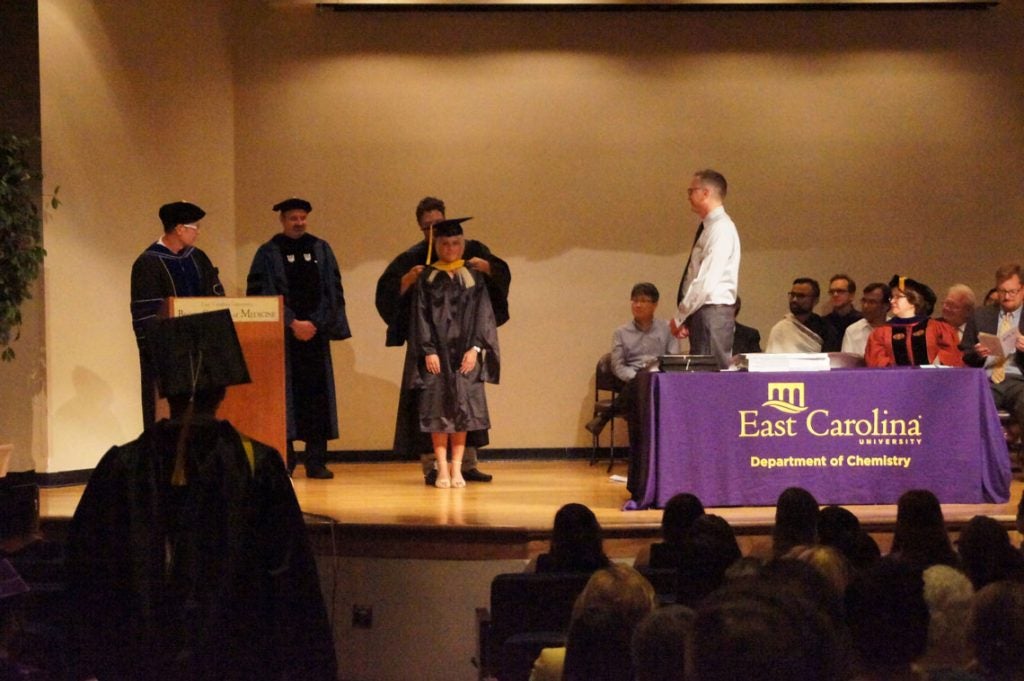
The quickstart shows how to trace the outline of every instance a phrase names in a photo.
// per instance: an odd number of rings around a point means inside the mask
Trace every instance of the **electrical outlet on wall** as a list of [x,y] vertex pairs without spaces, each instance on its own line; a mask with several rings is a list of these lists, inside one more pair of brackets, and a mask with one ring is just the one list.
[[364,605],[354,604],[352,610],[352,624],[353,628],[359,628],[368,629],[372,627],[373,619],[373,609],[372,605]]

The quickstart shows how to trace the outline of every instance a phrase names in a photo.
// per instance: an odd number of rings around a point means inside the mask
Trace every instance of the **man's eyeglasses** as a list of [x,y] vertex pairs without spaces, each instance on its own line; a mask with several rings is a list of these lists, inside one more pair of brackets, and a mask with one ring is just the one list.
[[201,227],[197,224],[183,224],[180,226],[193,230],[198,231]]
[[997,294],[1003,297],[1013,297],[1017,295],[1022,289],[1018,287],[1014,289],[996,289]]
[[827,291],[831,295],[835,295],[845,293],[849,293],[849,289],[831,288]]
[[788,297],[792,299],[803,299],[810,298],[814,297],[813,294],[802,293],[792,292],[788,292]]

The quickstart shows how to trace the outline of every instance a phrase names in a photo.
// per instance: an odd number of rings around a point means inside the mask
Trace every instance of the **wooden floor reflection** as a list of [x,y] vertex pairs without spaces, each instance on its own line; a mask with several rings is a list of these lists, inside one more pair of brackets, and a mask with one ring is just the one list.
[[[611,481],[604,465],[591,466],[583,460],[550,461],[483,461],[480,468],[495,476],[492,483],[471,483],[464,489],[438,489],[424,485],[418,463],[332,463],[335,479],[327,481],[306,479],[300,468],[292,479],[301,507],[310,517],[310,527],[320,549],[347,555],[473,559],[529,557],[545,549],[554,512],[565,503],[580,502],[593,509],[604,529],[609,555],[634,555],[636,548],[657,537],[662,511],[621,511],[629,496],[624,483]],[[730,522],[748,551],[762,551],[774,519],[774,507],[733,507],[712,510]],[[949,528],[955,532],[959,526],[977,514],[993,516],[1011,528],[1024,483],[1014,479],[1009,503],[942,506]],[[41,515],[51,523],[62,523],[72,516],[83,486],[42,490]],[[894,505],[848,506],[884,546],[895,520]],[[625,464],[618,463],[613,473],[625,475]],[[322,539],[330,533],[329,545]]]

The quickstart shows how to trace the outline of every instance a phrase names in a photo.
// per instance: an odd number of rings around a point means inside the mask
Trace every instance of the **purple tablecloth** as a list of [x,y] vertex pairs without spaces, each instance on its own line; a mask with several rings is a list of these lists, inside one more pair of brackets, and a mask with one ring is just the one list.
[[791,485],[806,488],[823,504],[894,504],[905,490],[924,487],[934,492],[942,503],[1002,503],[1008,501],[1011,473],[1007,449],[985,373],[979,369],[892,368],[790,373],[654,373],[639,376],[641,393],[649,397],[641,407],[644,430],[640,443],[634,443],[628,487],[633,496],[626,509],[660,508],[677,492],[693,492],[708,506],[774,505],[780,492]]

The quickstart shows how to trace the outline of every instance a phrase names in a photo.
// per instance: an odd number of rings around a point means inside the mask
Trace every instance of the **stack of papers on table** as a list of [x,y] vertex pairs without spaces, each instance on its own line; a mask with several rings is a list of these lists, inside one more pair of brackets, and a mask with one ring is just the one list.
[[811,371],[830,371],[830,361],[828,353],[752,353],[741,355],[740,369],[744,368],[751,372],[788,372]]

